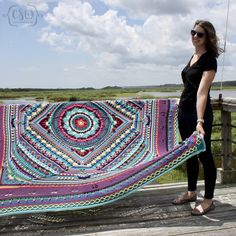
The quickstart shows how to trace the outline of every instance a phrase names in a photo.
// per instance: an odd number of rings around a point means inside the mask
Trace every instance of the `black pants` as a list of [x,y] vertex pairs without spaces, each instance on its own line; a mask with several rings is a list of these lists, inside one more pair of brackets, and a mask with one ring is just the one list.
[[[211,133],[212,129],[213,115],[211,107],[208,107],[205,112],[204,119],[204,126],[203,126],[205,133],[204,139],[206,144],[206,151],[203,152],[196,156],[194,156],[187,160],[187,165],[188,187],[188,191],[195,191],[197,188],[197,183],[199,170],[199,166],[198,157],[203,165],[204,172],[205,188],[205,193],[204,197],[211,200],[214,196],[214,192],[216,179],[216,169],[211,150]],[[197,120],[197,115],[196,111],[183,111],[180,107],[178,114],[178,118],[180,134],[183,140],[187,138],[196,130]]]

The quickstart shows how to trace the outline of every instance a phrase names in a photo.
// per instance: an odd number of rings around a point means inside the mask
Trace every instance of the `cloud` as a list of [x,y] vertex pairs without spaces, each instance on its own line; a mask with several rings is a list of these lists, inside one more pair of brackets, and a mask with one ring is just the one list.
[[181,0],[170,1],[168,0],[151,0],[147,1],[143,0],[101,0],[110,7],[116,9],[121,9],[125,10],[130,17],[136,18],[140,18],[145,19],[151,15],[184,15],[191,14],[191,10],[197,8],[202,7],[203,3],[203,1]]
[[[179,71],[180,67],[185,64],[193,52],[193,48],[189,36],[189,32],[196,19],[205,19],[211,21],[216,27],[217,33],[220,37],[222,46],[225,30],[225,25],[227,6],[227,1],[219,0],[215,1],[211,0],[206,1],[202,0],[197,1],[183,0],[170,1],[164,0],[101,0],[107,7],[106,11],[98,13],[96,6],[92,0],[88,1],[62,0],[57,3],[46,15],[44,19],[48,27],[42,30],[40,41],[48,44],[53,47],[58,51],[63,52],[68,51],[78,53],[86,53],[92,57],[95,62],[94,67],[101,68],[105,70],[112,70],[129,72],[134,70],[153,71],[164,74],[163,69],[165,69],[167,75],[171,71]],[[235,65],[236,58],[235,54],[236,50],[236,25],[234,24],[236,16],[232,11],[236,11],[236,3],[231,1],[230,14],[230,20],[228,34],[228,49],[229,53],[226,56],[225,65],[230,66]],[[38,1],[42,3],[48,1]]]
[[[151,15],[145,20],[143,25],[129,25],[125,16],[120,16],[116,10],[109,10],[101,15],[96,15],[96,11],[90,3],[78,1],[62,1],[56,6],[51,13],[48,13],[45,18],[50,27],[48,32],[43,32],[40,41],[54,46],[58,43],[77,40],[77,44],[79,49],[94,55],[97,59],[97,65],[112,66],[115,68],[127,67],[131,64],[164,64],[177,65],[183,61],[179,61],[182,53],[190,50],[191,44],[186,48],[186,42],[189,38],[189,34],[185,30],[190,27],[188,18],[177,15],[174,17],[171,15]],[[56,29],[62,33],[56,33],[51,30]]]
[[52,2],[54,1],[38,0],[15,0],[16,3],[20,5],[28,6],[29,5],[33,6],[38,10],[36,11],[40,11],[47,12],[49,8],[48,6],[48,2]]
[[70,52],[75,51],[75,47],[74,42],[75,41],[73,37],[69,35],[69,36],[62,32],[59,33],[51,31],[52,32],[47,31],[43,31],[45,32],[42,32],[39,42],[46,43],[54,47],[57,52],[61,53],[66,52]]

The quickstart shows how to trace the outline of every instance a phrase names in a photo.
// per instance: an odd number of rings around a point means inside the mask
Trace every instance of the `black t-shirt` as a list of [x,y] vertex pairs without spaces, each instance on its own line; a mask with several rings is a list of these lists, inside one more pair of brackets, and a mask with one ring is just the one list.
[[[199,85],[201,81],[202,77],[204,71],[214,70],[217,71],[217,63],[216,58],[207,52],[203,54],[202,54],[200,58],[195,63],[190,66],[191,58],[189,62],[183,70],[181,74],[184,85],[184,89],[181,95],[179,105],[182,110],[194,111],[196,108],[197,93]],[[209,89],[208,93],[208,97],[207,104],[208,107],[210,104],[210,100]]]

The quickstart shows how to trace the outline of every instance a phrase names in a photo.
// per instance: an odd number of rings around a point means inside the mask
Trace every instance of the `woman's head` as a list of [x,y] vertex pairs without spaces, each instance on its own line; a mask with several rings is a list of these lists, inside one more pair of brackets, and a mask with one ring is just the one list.
[[[216,57],[220,56],[219,55],[222,51],[223,50],[219,48],[218,43],[218,39],[214,26],[209,21],[201,20],[197,20],[194,25],[194,29],[191,33],[193,37],[199,37],[200,40],[204,40],[206,50],[210,53]],[[194,30],[197,29],[199,30]],[[201,34],[202,33],[204,34]]]

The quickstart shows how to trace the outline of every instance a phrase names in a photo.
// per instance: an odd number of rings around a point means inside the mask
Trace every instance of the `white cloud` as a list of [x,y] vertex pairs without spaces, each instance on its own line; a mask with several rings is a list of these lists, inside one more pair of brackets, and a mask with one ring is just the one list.
[[125,17],[118,15],[118,12],[114,10],[109,10],[102,15],[96,15],[95,10],[91,4],[87,2],[75,1],[63,1],[58,4],[58,6],[53,9],[52,13],[48,13],[45,19],[51,28],[55,28],[64,32],[59,34],[52,31],[44,32],[41,37],[41,41],[46,42],[55,47],[56,43],[65,41],[65,33],[68,41],[70,36],[72,41],[77,38],[78,45],[80,49],[94,55],[97,59],[97,65],[110,66],[116,68],[127,67],[135,63],[140,64],[148,64],[177,65],[184,62],[179,55],[186,54],[190,49],[192,45],[186,46],[186,40],[189,39],[188,34],[185,30],[190,27],[188,18],[176,14],[174,18],[172,15],[152,15],[146,19],[143,25],[136,25],[132,26],[128,24]]
[[[39,9],[44,10],[48,10],[48,2],[59,3],[45,18],[51,28],[48,32],[43,31],[41,38],[41,42],[46,42],[58,48],[64,48],[63,43],[68,49],[68,45],[79,48],[101,58],[104,53],[114,54],[113,58],[119,55],[119,62],[129,62],[142,61],[145,63],[159,63],[166,61],[162,59],[164,55],[166,60],[173,64],[181,54],[185,55],[191,48],[191,43],[188,45],[188,29],[191,28],[194,21],[199,18],[208,19],[213,22],[222,40],[223,37],[226,17],[227,1],[223,0],[207,0],[192,1],[188,0],[177,0],[173,1],[165,0],[101,0],[111,8],[102,15],[96,15],[96,8],[92,6],[93,1],[69,0],[56,1],[44,0],[15,0],[20,4],[34,4]],[[236,16],[233,12],[236,11],[236,3],[231,1],[230,12],[230,21],[229,26],[231,30],[228,34],[231,38],[236,38],[236,25],[234,24]],[[143,18],[145,22],[141,25],[130,25],[127,21],[131,17]],[[127,11],[127,16],[122,16],[119,12],[120,9]],[[159,62],[158,57],[162,57],[161,62]],[[77,45],[70,43],[77,41]]]
[[38,10],[36,11],[41,11],[45,12],[48,11],[49,7],[48,9],[48,2],[49,2],[51,1],[41,0],[15,0],[16,3],[20,5],[28,6],[31,5],[29,6],[33,6]]
[[66,35],[63,31],[59,33],[51,31],[52,32],[47,31],[43,31],[45,32],[42,32],[41,37],[39,40],[40,42],[49,44],[51,46],[55,47],[56,51],[60,53],[66,52],[70,52],[75,51],[74,48],[75,47],[74,42],[74,38],[71,36]]
[[118,9],[122,9],[126,10],[131,17],[138,18],[146,18],[152,15],[186,15],[191,13],[191,10],[202,6],[203,2],[202,1],[182,0],[177,0],[173,1],[167,0],[148,0],[150,1],[142,0],[102,0],[103,2],[112,8]]

